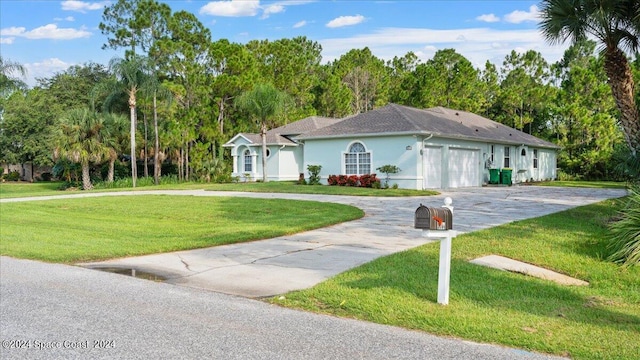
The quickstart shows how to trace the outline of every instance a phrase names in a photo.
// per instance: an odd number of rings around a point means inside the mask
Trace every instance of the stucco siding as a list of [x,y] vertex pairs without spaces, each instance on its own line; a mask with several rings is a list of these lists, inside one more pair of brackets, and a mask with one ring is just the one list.
[[370,173],[376,173],[382,180],[386,176],[375,169],[387,164],[399,166],[401,173],[390,175],[390,186],[396,184],[403,188],[417,188],[417,183],[422,181],[422,176],[418,169],[420,147],[415,136],[387,136],[385,137],[372,137],[336,139],[317,139],[304,141],[304,169],[309,165],[322,165],[321,176],[322,182],[326,184],[327,176],[332,175],[347,174],[345,167],[345,154],[353,143],[358,142],[362,144],[370,155]]

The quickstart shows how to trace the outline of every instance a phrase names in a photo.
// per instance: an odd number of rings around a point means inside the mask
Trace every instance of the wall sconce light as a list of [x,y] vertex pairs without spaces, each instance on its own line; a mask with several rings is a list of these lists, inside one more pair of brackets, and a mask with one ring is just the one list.
[[406,150],[412,150],[412,146],[410,145],[408,146],[406,146]]

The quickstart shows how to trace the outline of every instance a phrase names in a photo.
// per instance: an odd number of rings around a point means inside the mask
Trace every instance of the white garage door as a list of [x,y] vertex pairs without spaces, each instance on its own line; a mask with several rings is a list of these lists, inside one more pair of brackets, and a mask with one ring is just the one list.
[[449,188],[480,186],[479,156],[479,150],[459,149],[450,148],[449,151],[449,165],[448,169],[449,181]]
[[438,147],[425,147],[423,150],[423,166],[424,172],[423,176],[424,180],[424,184],[423,185],[425,189],[436,188],[442,188],[442,176],[441,178],[442,170],[442,148]]

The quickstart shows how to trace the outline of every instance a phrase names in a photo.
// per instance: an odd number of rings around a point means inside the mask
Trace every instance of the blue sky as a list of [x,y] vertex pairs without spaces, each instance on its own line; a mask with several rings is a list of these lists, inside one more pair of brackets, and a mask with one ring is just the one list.
[[[211,31],[213,40],[224,38],[241,43],[256,39],[274,40],[302,36],[321,43],[324,62],[332,61],[351,49],[369,47],[376,56],[386,60],[414,51],[422,61],[429,60],[438,49],[453,48],[466,57],[477,67],[482,67],[487,59],[499,66],[509,51],[538,50],[550,62],[555,62],[561,57],[566,46],[551,46],[545,43],[537,28],[538,1],[461,1],[412,0],[404,1],[342,0],[226,0],[222,1],[184,0],[180,1],[165,1],[173,11],[186,10],[196,15]],[[107,38],[98,29],[104,7],[114,1],[1,0],[0,5],[0,53],[2,57],[25,65],[28,71],[27,83],[34,86],[37,77],[47,77],[72,65],[91,61],[106,64],[111,58],[123,55],[123,51],[101,49]]]

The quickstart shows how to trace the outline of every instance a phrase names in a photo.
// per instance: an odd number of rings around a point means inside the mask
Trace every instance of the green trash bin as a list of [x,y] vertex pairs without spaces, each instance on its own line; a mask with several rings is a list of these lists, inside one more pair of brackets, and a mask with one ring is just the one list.
[[499,184],[500,182],[500,170],[498,169],[489,169],[490,176],[489,183],[492,184]]
[[512,169],[502,169],[501,174],[501,184],[510,185],[512,185]]

